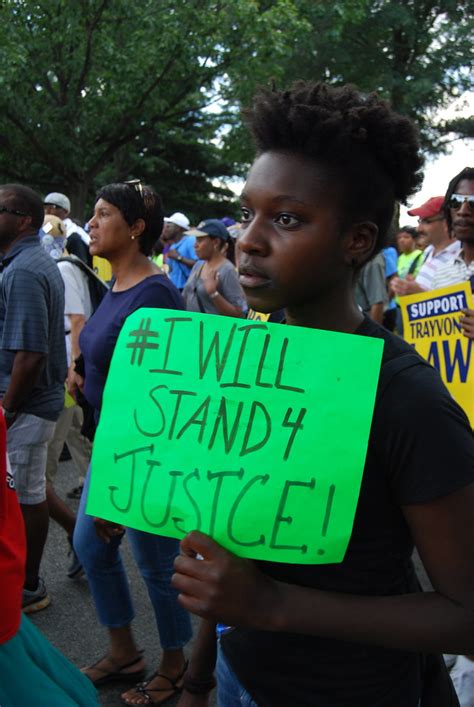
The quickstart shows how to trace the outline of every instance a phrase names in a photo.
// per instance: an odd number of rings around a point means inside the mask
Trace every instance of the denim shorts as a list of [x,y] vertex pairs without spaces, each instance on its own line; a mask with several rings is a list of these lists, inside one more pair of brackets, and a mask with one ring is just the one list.
[[217,683],[217,707],[259,707],[251,696],[241,684],[233,671],[224,655],[219,642],[218,643],[218,651],[216,671]]

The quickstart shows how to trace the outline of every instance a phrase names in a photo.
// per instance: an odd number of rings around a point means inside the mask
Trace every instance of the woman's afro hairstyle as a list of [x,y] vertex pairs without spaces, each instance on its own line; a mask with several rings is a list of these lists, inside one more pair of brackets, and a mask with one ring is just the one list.
[[143,219],[145,223],[145,228],[138,240],[140,251],[147,256],[151,255],[154,244],[160,236],[162,231],[164,214],[161,199],[152,187],[137,182],[135,183],[115,183],[104,186],[98,192],[96,196],[96,202],[101,198],[119,209],[128,225],[132,226],[138,219]]
[[335,180],[342,181],[341,209],[344,214],[344,226],[364,220],[370,220],[378,224],[379,234],[375,251],[382,247],[393,217],[395,201],[405,202],[421,185],[423,160],[420,155],[417,129],[409,119],[394,112],[388,103],[373,93],[368,95],[360,92],[353,86],[334,87],[318,82],[297,81],[289,90],[260,89],[250,109],[244,112],[244,118],[253,136],[258,153],[270,151],[284,151],[301,155],[322,165]]

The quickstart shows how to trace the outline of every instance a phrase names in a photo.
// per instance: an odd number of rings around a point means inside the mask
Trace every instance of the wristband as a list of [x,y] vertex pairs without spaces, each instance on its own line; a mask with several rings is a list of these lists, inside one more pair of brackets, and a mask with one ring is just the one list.
[[217,290],[207,296],[211,299],[215,299],[220,294]]

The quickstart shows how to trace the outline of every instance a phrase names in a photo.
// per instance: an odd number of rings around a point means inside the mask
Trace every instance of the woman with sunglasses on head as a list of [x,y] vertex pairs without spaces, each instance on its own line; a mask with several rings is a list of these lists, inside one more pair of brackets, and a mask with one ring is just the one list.
[[183,295],[188,311],[216,314],[220,314],[236,317],[244,317],[248,309],[244,293],[238,279],[237,273],[232,261],[234,245],[229,233],[223,223],[216,219],[208,219],[200,224],[194,232],[196,237],[195,250],[199,260],[194,266],[183,291]]
[[[251,308],[264,313],[285,308],[286,324],[378,338],[383,341],[382,367],[354,524],[344,560],[333,564],[289,564],[238,558],[201,532],[192,531],[182,541],[173,581],[184,607],[205,619],[186,675],[180,707],[208,704],[207,692],[212,688],[216,645],[212,633],[214,623],[221,623],[217,661],[218,707],[284,707],[453,707],[458,704],[440,652],[474,653],[474,447],[468,419],[444,387],[437,372],[406,343],[363,315],[354,301],[354,284],[359,270],[383,247],[393,216],[396,201],[405,202],[420,184],[422,163],[415,127],[373,94],[365,96],[352,87],[331,87],[320,83],[298,82],[288,91],[260,91],[247,117],[258,151],[242,194],[242,226],[237,243],[237,261],[241,282]],[[434,589],[421,593],[411,558],[416,544]],[[359,407],[354,399],[353,412],[356,421]]]
[[[105,258],[110,262],[116,281],[80,334],[80,345],[84,361],[85,379],[76,379],[86,398],[99,415],[108,371],[116,342],[125,319],[142,306],[183,310],[184,305],[181,295],[170,281],[148,257],[163,225],[163,212],[160,198],[153,190],[138,182],[106,185],[97,194],[93,217],[90,221],[90,253]],[[119,548],[125,529],[119,525],[85,515],[89,481],[87,477],[81,500],[74,536],[74,547],[86,572],[100,623],[108,628],[110,645],[107,655],[83,670],[96,686],[115,681],[135,682],[145,675],[145,664],[134,638],[131,627],[134,612],[125,571],[121,560]],[[192,635],[189,614],[177,604],[176,592],[170,585],[174,559],[179,550],[177,540],[127,528],[126,533],[139,569],[146,584],[153,607],[163,650],[162,660],[157,672],[149,681],[124,695],[125,701],[131,704],[159,704],[177,691],[185,665],[183,648]]]

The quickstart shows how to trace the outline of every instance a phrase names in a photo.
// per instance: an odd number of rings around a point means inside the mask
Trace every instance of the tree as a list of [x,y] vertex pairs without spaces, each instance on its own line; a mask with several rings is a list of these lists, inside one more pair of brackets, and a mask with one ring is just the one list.
[[[352,13],[347,12],[331,53],[333,62],[328,62],[327,49],[324,58],[324,70],[336,82],[354,82],[364,90],[376,90],[389,99],[394,108],[418,122],[425,147],[435,153],[440,147],[439,135],[432,123],[433,111],[445,106],[463,91],[473,87],[472,77],[466,69],[472,64],[473,15],[467,11],[469,3],[456,0],[406,0],[400,4],[387,0],[351,2],[358,10]],[[335,3],[334,12],[341,11],[342,3]]]
[[230,174],[232,166],[225,163],[222,152],[213,140],[216,130],[216,121],[202,114],[192,113],[181,118],[173,125],[172,129],[167,128],[162,135],[158,126],[153,138],[139,136],[131,145],[125,145],[114,154],[113,160],[103,168],[95,180],[99,185],[118,180],[124,180],[130,176],[139,175],[144,182],[153,184],[162,197],[168,215],[176,211],[184,211],[194,224],[204,218],[236,215],[235,196],[232,191],[216,184],[221,182],[222,175]]
[[334,0],[330,4],[313,0],[50,0],[4,0],[0,5],[0,174],[3,181],[17,180],[44,191],[66,191],[71,198],[75,216],[83,216],[96,188],[108,181],[142,177],[164,194],[166,210],[187,209],[194,218],[225,213],[233,208],[232,194],[216,182],[223,176],[244,173],[253,151],[240,117],[240,108],[250,103],[256,85],[273,80],[284,87],[297,78],[321,79],[335,84],[353,82],[365,91],[377,90],[391,101],[395,108],[418,121],[425,147],[433,152],[442,149],[442,126],[433,127],[433,113],[471,85],[472,0],[406,0],[400,4],[389,0]]
[[[280,57],[276,79],[279,86],[289,85],[295,78],[322,80],[336,85],[351,83],[368,92],[376,90],[381,96],[389,100],[396,110],[412,118],[418,123],[423,145],[426,151],[434,154],[443,150],[444,140],[443,127],[435,124],[434,117],[437,110],[446,106],[463,92],[473,87],[472,64],[472,37],[474,33],[473,0],[405,0],[401,3],[390,0],[337,0],[331,3],[316,2],[312,0],[294,0],[304,31],[297,34],[290,54]],[[241,134],[235,141],[230,134],[226,147],[230,158],[238,163],[248,159],[248,152],[242,150]],[[233,75],[234,86],[242,105],[248,104],[250,99],[246,86],[239,90],[238,76]]]
[[[191,188],[200,174],[199,190],[213,191],[209,176],[220,171],[219,152],[210,141],[215,131],[217,118],[201,111],[219,95],[219,83],[230,65],[244,71],[247,55],[253,48],[255,23],[264,24],[266,13],[261,11],[258,2],[246,0],[142,0],[138,3],[125,0],[5,0],[0,7],[0,59],[2,66],[0,81],[0,131],[1,137],[0,173],[6,178],[26,182],[44,191],[53,189],[67,192],[71,197],[74,214],[83,216],[86,199],[106,173],[112,179],[122,179],[148,172],[154,181],[168,184],[170,193],[177,173]],[[289,20],[292,5],[286,0],[271,2],[273,12],[281,7]],[[189,156],[201,164],[194,171],[185,166]],[[176,171],[174,163],[180,156],[183,160]]]
[[454,139],[461,139],[474,138],[474,115],[466,118],[456,118],[443,122],[439,127],[440,132],[444,134],[454,134]]

